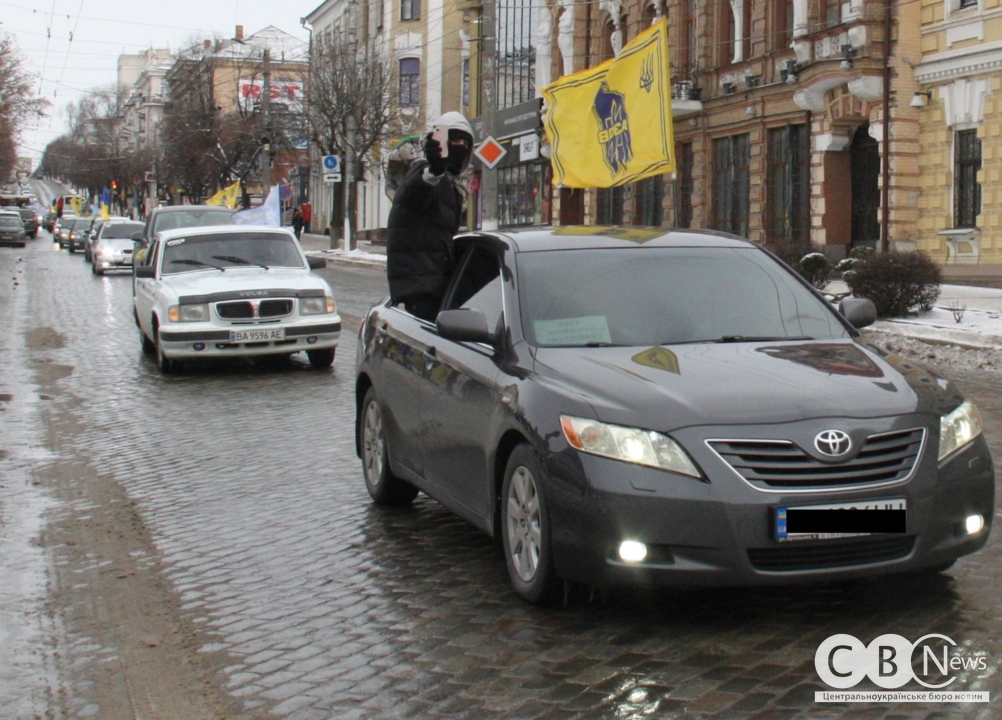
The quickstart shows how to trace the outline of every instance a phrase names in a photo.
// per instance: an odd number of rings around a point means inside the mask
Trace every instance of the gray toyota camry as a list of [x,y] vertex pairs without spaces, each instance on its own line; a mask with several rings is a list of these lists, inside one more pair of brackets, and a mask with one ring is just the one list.
[[367,488],[376,504],[407,505],[420,489],[499,541],[517,595],[533,603],[551,599],[562,580],[592,585],[761,585],[863,577],[889,573],[941,571],[987,542],[994,511],[994,473],[978,410],[943,376],[870,343],[857,330],[876,319],[872,302],[850,298],[835,307],[767,251],[746,240],[720,233],[626,228],[564,227],[461,235],[455,239],[457,267],[434,324],[385,301],[370,310],[360,329],[357,362],[357,447]]

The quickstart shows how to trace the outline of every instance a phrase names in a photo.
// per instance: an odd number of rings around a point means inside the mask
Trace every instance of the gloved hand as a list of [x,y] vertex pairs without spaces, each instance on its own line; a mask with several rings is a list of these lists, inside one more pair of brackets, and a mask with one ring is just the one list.
[[428,133],[424,147],[425,156],[429,163],[429,172],[433,175],[440,176],[446,171],[446,162],[443,158],[441,144],[433,138],[431,133]]

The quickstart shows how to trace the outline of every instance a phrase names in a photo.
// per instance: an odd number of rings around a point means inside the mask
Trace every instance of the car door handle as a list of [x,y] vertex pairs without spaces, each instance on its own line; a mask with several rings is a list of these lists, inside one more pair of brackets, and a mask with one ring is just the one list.
[[376,339],[379,344],[385,342],[388,336],[388,331],[386,325],[381,325],[376,328]]
[[435,361],[437,358],[436,349],[433,347],[429,347],[424,351],[427,359],[426,364],[426,370],[431,371],[435,366]]

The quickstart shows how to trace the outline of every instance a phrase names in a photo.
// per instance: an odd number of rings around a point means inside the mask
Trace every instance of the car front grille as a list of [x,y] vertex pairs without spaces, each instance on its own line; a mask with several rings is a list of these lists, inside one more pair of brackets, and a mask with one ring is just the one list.
[[791,441],[743,440],[711,440],[708,444],[731,468],[756,489],[767,491],[797,491],[833,488],[863,487],[898,482],[910,477],[919,458],[925,435],[923,427],[907,430],[869,436],[858,453],[849,460],[839,463],[823,462],[813,457]]
[[914,536],[856,538],[844,540],[798,541],[787,543],[779,547],[765,548],[753,548],[748,550],[749,560],[755,569],[770,572],[787,572],[841,568],[887,562],[907,557],[912,552],[915,542]]
[[286,316],[292,313],[294,304],[292,299],[267,299],[258,302],[257,314],[255,313],[254,306],[250,301],[231,301],[216,303],[216,312],[220,318],[230,320],[237,320],[259,318],[272,318]]

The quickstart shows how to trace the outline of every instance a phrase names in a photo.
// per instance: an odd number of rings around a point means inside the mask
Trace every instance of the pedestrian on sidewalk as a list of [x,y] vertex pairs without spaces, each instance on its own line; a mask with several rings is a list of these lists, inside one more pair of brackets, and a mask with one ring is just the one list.
[[424,141],[424,158],[415,160],[395,192],[388,220],[387,273],[392,304],[402,303],[407,311],[420,318],[435,321],[454,264],[453,237],[458,230],[464,215],[465,191],[456,179],[469,166],[474,140],[473,130],[467,119],[459,112],[447,112],[436,121],[435,126],[447,128],[446,147],[429,132]]
[[300,237],[303,229],[304,223],[300,207],[298,207],[294,209],[291,222],[297,241]]

